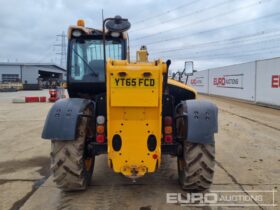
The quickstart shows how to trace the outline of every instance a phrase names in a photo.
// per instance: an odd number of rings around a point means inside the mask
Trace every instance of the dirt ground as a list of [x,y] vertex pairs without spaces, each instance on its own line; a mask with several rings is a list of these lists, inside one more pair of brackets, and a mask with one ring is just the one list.
[[[254,199],[242,207],[226,207],[222,206],[216,207],[207,206],[203,207],[183,207],[177,204],[167,204],[166,199],[166,193],[185,193],[180,190],[177,181],[177,167],[176,158],[167,156],[163,158],[163,163],[157,173],[149,174],[133,183],[128,179],[118,174],[113,173],[107,166],[106,155],[97,157],[91,185],[86,192],[64,193],[55,187],[49,174],[49,162],[50,142],[40,138],[43,124],[47,113],[52,104],[48,103],[20,104],[12,104],[11,99],[31,95],[48,95],[46,91],[30,91],[14,93],[0,93],[0,209],[46,210],[61,209],[117,210],[132,209],[142,210],[183,209],[280,209],[280,206],[272,207],[263,206],[263,204],[272,204],[274,195],[274,203],[279,205],[280,197],[279,189],[280,185],[280,110],[263,107],[227,99],[209,96],[200,96],[200,99],[210,100],[219,106],[219,132],[216,136],[216,167],[214,183],[210,191],[223,191],[217,194],[234,193],[225,191],[234,191],[242,196],[253,196],[261,193],[263,200]],[[238,204],[234,200],[231,204]]]

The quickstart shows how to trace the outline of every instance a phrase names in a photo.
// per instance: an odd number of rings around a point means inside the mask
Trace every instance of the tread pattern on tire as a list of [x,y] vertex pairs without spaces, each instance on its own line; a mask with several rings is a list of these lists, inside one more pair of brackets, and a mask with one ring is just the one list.
[[185,141],[183,144],[184,149],[183,150],[183,157],[178,157],[178,165],[179,181],[181,185],[184,190],[193,191],[204,191],[210,188],[213,180],[215,163],[215,144],[200,144],[192,143]]
[[[84,164],[83,159],[85,142],[87,123],[88,119],[84,117],[80,119],[79,124],[77,130],[77,138],[73,141],[52,141],[51,148],[51,171],[53,175],[53,180],[56,184],[58,188],[62,189],[64,191],[69,191],[82,190],[86,189],[87,183],[87,178]],[[83,113],[88,114],[89,113],[89,109]]]

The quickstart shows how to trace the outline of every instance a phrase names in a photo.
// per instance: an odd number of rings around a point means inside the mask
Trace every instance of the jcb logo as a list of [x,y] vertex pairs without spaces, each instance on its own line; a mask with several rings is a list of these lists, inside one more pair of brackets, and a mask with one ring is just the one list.
[[272,88],[280,88],[280,75],[272,75]]

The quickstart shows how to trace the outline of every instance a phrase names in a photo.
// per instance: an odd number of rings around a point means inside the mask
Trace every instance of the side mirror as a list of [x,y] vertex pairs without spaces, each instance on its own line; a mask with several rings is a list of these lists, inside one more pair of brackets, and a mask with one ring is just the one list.
[[193,63],[193,61],[187,61],[185,62],[185,66],[184,71],[185,69],[184,74],[187,76],[192,76],[194,72]]

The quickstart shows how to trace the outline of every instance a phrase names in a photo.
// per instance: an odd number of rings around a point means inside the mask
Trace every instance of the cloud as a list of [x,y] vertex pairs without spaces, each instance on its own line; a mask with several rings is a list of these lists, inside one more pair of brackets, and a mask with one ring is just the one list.
[[[277,49],[272,52],[266,51],[249,57],[250,52],[256,52],[261,48],[274,46],[275,42],[265,42],[258,44],[247,45],[248,41],[241,41],[235,45],[241,49],[225,48],[219,51],[226,44],[222,42],[216,45],[172,52],[168,54],[159,52],[163,50],[182,48],[191,44],[200,44],[233,38],[242,35],[246,36],[258,31],[280,30],[279,24],[279,16],[269,18],[242,25],[206,33],[205,31],[254,19],[278,12],[280,7],[276,0],[250,0],[246,1],[238,0],[227,1],[219,0],[212,1],[200,0],[187,2],[182,0],[173,1],[147,0],[136,1],[124,0],[117,1],[113,0],[102,1],[85,0],[81,1],[67,0],[27,0],[23,1],[13,0],[0,0],[1,5],[0,12],[0,28],[1,32],[0,53],[0,61],[11,61],[34,62],[39,61],[43,62],[60,61],[56,53],[60,49],[53,46],[61,42],[56,35],[67,31],[68,26],[74,24],[78,18],[83,18],[89,27],[101,28],[101,10],[104,9],[105,17],[112,16],[118,14],[129,19],[132,24],[130,35],[133,56],[140,45],[147,44],[152,59],[160,57],[165,59],[170,58],[174,61],[172,65],[174,69],[182,67],[185,60],[194,60],[197,70],[267,57],[279,56]],[[261,38],[255,37],[255,41],[265,41],[267,37]],[[218,55],[224,52],[225,56],[213,56],[213,50]],[[163,40],[173,37],[174,39],[164,42]],[[150,43],[162,41],[156,44]],[[152,36],[143,38],[148,35]],[[178,36],[184,37],[179,39]],[[278,38],[275,34],[274,38]]]

